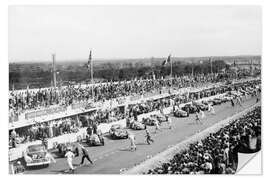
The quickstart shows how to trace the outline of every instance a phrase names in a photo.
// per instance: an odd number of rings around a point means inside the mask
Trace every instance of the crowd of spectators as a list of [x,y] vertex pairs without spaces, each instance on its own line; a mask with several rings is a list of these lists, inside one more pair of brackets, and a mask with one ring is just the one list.
[[[63,87],[53,88],[46,88],[35,90],[28,89],[23,91],[10,91],[9,96],[9,108],[11,113],[18,114],[25,112],[27,110],[35,110],[54,105],[65,105],[67,106],[76,103],[90,101],[103,101],[115,98],[127,96],[131,96],[137,94],[142,94],[156,90],[164,88],[173,88],[177,89],[185,87],[199,87],[208,83],[222,82],[228,79],[217,74],[207,75],[199,74],[194,76],[186,76],[176,77],[169,79],[158,79],[136,80],[127,81],[111,82],[99,84],[95,84],[94,86],[86,85],[71,85]],[[92,87],[93,89],[93,95],[92,92]]]
[[256,107],[256,108],[242,117],[232,122],[214,133],[210,133],[207,137],[198,142],[189,145],[189,147],[177,154],[167,163],[162,164],[162,166],[148,171],[147,174],[232,174],[236,172],[238,163],[238,152],[247,153],[253,153],[259,151],[261,148],[261,107]]

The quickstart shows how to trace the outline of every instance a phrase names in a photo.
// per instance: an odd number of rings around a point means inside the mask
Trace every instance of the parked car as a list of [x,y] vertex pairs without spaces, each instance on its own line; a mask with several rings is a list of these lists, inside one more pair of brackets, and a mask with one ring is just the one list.
[[104,146],[105,144],[103,136],[100,134],[92,134],[91,136],[87,136],[86,141],[89,146]]
[[50,162],[50,159],[49,154],[46,149],[44,145],[42,144],[38,144],[36,145],[31,145],[27,147],[24,153],[24,158],[26,165],[26,167],[41,166],[49,166]]
[[180,109],[178,109],[174,111],[174,116],[177,117],[188,117],[189,116],[188,112],[185,111]]
[[156,119],[150,116],[151,117],[144,118],[142,119],[142,123],[149,126],[154,126],[155,124]]
[[89,146],[103,146],[105,145],[104,138],[101,131],[99,130],[95,133],[90,134],[92,135],[86,135],[86,141]]
[[214,98],[214,99],[207,101],[213,104],[214,105],[220,105],[222,102],[223,101],[219,98]]
[[127,130],[126,130],[119,124],[115,124],[113,125],[112,125],[109,131],[110,136],[114,139],[126,139],[128,138],[128,134]]
[[152,118],[157,119],[159,123],[164,122],[166,122],[167,121],[165,116],[161,114],[156,114],[152,115]]
[[182,110],[186,111],[189,115],[190,114],[197,112],[195,111],[198,111],[198,108],[192,104],[186,104],[183,108],[182,106]]
[[138,121],[132,121],[129,125],[130,128],[136,130],[141,130],[146,129],[146,125]]
[[208,105],[205,105],[204,103],[197,101],[198,102],[193,102],[193,105],[202,110],[203,111],[209,110],[208,109]]

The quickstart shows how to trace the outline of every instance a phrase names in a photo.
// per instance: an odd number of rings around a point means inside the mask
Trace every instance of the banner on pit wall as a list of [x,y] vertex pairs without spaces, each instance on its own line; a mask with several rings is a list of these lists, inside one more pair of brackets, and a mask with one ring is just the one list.
[[87,106],[87,102],[82,102],[84,103],[80,103],[72,104],[71,107],[72,109],[76,109],[85,108]]
[[143,96],[143,98],[148,98],[153,97],[160,94],[160,92],[156,91],[157,92],[153,92],[145,93]]
[[131,96],[130,99],[130,101],[136,101],[141,99],[141,95],[134,95],[136,96]]
[[25,114],[25,119],[31,119],[43,116],[45,116],[57,113],[64,112],[67,110],[67,107],[63,106],[59,106],[59,107],[50,108],[42,110],[34,111],[35,112],[30,112]]

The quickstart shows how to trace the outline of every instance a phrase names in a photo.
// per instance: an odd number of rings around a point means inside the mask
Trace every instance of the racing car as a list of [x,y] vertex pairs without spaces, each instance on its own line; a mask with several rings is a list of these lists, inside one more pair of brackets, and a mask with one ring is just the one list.
[[126,130],[119,124],[115,124],[113,125],[112,125],[109,131],[110,136],[114,139],[126,139],[128,138],[128,134],[127,130]]
[[174,116],[177,117],[188,117],[189,116],[188,112],[185,111],[180,109],[178,109],[174,111]]
[[149,126],[154,126],[155,124],[156,119],[154,119],[154,118],[150,116],[151,117],[144,118],[142,119],[142,123]]
[[213,105],[219,105],[223,103],[223,101],[219,98],[215,98],[211,100],[208,100],[208,103],[211,103]]
[[198,102],[193,102],[193,105],[202,110],[203,111],[204,111],[208,110],[208,106],[205,104],[201,102],[196,101]]
[[192,104],[186,104],[183,108],[182,106],[182,110],[186,111],[189,115],[191,112],[191,114],[197,112],[198,110],[198,108]]
[[146,129],[146,125],[140,122],[136,121],[132,121],[129,126],[131,129],[137,130],[141,130]]
[[104,146],[105,144],[103,136],[102,137],[101,133],[98,132],[97,134],[93,134],[89,136],[86,137],[86,141],[89,146]]
[[76,157],[79,156],[79,148],[77,144],[75,143],[61,143],[57,145],[58,152],[58,156],[63,158],[64,156],[65,158],[65,155],[68,149],[72,149],[71,150],[75,155]]
[[45,147],[43,144],[38,144],[36,145],[32,145],[28,146],[23,154],[26,165],[26,167],[41,166],[49,166],[50,162],[50,156]]
[[153,117],[151,118],[157,119],[159,123],[166,122],[167,121],[165,116],[161,114],[155,114],[151,116]]

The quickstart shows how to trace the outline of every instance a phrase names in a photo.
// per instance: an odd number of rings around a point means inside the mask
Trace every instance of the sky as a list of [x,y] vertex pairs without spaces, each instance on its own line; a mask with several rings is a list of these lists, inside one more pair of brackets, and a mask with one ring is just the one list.
[[262,18],[260,6],[9,6],[9,31],[9,62],[34,61],[51,61],[51,54],[55,52],[57,60],[64,60],[87,59],[91,48],[93,59],[139,58],[160,57],[165,57],[170,54],[176,57],[224,56],[245,55],[260,55],[262,50]]

